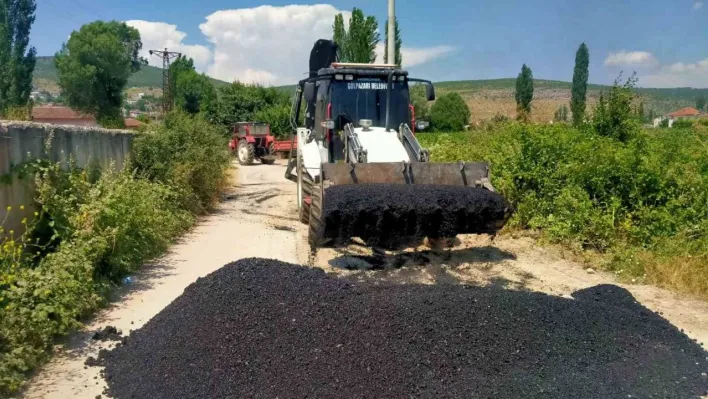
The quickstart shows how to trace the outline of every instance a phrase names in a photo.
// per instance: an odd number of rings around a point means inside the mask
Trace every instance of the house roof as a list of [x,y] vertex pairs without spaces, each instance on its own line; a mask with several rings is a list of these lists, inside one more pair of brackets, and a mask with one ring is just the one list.
[[679,110],[669,114],[670,117],[695,116],[697,116],[701,114],[698,110],[692,107],[686,107]]
[[134,128],[138,127],[142,125],[142,122],[138,121],[137,119],[131,118],[126,118],[125,121],[126,128]]
[[32,116],[33,120],[41,121],[42,120],[94,120],[93,116],[81,114],[67,107],[53,106],[42,106],[32,108]]

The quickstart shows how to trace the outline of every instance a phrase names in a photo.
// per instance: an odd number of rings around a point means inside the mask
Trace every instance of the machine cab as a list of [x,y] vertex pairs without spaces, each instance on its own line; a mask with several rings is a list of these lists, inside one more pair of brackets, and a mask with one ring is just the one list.
[[370,65],[333,63],[331,67],[321,69],[318,73],[318,79],[312,83],[310,98],[306,99],[308,107],[306,126],[312,130],[317,138],[328,150],[330,163],[344,159],[344,146],[343,129],[350,122],[354,128],[360,128],[362,121],[370,128],[383,131],[390,129],[397,130],[401,124],[407,124],[411,129],[415,129],[415,116],[410,102],[408,73],[391,65]]

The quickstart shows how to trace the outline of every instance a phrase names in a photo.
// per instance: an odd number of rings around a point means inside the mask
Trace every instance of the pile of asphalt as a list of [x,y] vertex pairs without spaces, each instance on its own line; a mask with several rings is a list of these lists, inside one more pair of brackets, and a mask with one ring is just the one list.
[[459,234],[495,233],[504,225],[509,215],[509,205],[500,194],[479,188],[442,185],[388,184],[351,184],[330,186],[326,189],[323,210],[324,228],[322,232],[323,239],[331,239],[332,246],[342,244],[353,237],[359,237],[371,246],[394,247],[402,240],[426,237],[436,238],[443,237],[453,237]]
[[117,398],[287,398],[304,397],[327,398],[463,398],[486,397],[513,398],[625,398],[629,397],[690,398],[705,394],[708,388],[706,351],[662,318],[636,303],[628,292],[615,286],[600,286],[577,292],[575,300],[536,293],[470,286],[374,285],[357,284],[326,275],[323,271],[266,259],[245,259],[226,266],[189,286],[184,293],[143,327],[131,334],[129,343],[104,354],[109,394]]

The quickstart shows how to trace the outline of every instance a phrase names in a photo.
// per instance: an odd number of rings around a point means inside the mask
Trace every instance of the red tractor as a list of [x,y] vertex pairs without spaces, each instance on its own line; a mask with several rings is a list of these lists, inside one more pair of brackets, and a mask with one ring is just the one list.
[[238,122],[234,127],[233,136],[229,143],[230,150],[236,153],[239,163],[243,165],[251,165],[257,158],[263,164],[273,164],[275,161],[274,147],[275,137],[270,134],[270,125],[266,123],[254,122]]

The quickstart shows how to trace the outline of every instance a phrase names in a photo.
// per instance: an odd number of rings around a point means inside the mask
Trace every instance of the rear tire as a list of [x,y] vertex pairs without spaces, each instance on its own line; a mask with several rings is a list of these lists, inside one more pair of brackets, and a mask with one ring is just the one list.
[[261,163],[266,165],[270,165],[274,164],[276,159],[276,155],[274,149],[274,145],[275,144],[271,143],[268,148],[268,153],[262,157],[261,158]]
[[238,148],[238,160],[241,165],[252,165],[255,158],[255,149],[253,145],[248,143],[247,141],[243,139],[239,141]]

